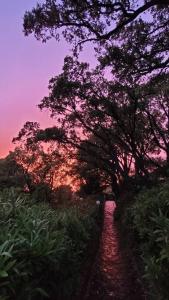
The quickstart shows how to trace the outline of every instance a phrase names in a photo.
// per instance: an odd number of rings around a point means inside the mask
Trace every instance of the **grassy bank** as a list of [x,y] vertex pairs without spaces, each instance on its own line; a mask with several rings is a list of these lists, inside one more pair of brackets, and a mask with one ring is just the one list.
[[90,241],[97,231],[97,221],[98,213],[97,208],[93,205],[89,205],[85,208],[76,207],[53,210],[46,204],[40,204],[30,203],[28,197],[8,193],[5,195],[1,193],[0,227],[0,300],[10,300],[59,299],[74,299],[80,285],[80,278],[85,258],[87,254],[87,248]]
[[[159,300],[164,300],[169,299],[168,279],[169,277],[169,182],[165,183],[150,189],[144,190],[135,197],[133,201],[129,198],[129,204],[123,206],[120,225],[121,224],[124,242],[128,243],[135,255],[138,269],[141,267],[141,275],[143,275],[144,281],[146,283],[147,289],[148,299]],[[119,216],[119,211],[116,215]]]

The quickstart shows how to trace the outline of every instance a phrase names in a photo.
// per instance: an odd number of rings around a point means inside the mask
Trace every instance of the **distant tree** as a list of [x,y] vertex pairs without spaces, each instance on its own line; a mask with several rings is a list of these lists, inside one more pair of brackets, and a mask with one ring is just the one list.
[[15,150],[15,158],[18,163],[23,166],[24,170],[28,173],[31,178],[32,182],[32,186],[30,186],[30,190],[34,190],[35,186],[38,184],[43,185],[47,184],[51,189],[54,187],[56,174],[63,162],[63,158],[61,154],[57,148],[54,145],[50,144],[47,146],[37,141],[36,138],[37,130],[40,128],[38,123],[27,122],[24,126],[20,131],[17,137],[13,139],[13,142],[18,144]]
[[[23,127],[18,134],[19,135],[12,140],[17,146],[15,149],[15,158],[18,163],[23,166],[24,170],[28,173],[31,180],[29,187],[30,191],[34,192],[35,189],[42,190],[47,186],[51,189],[55,189],[57,187],[61,185],[69,184],[76,189],[79,184],[79,180],[75,174],[71,174],[71,178],[69,175],[75,158],[74,152],[68,151],[67,144],[64,145],[60,143],[62,135],[58,136],[53,128],[46,129],[45,134],[43,130],[41,130],[39,124],[35,122],[26,122]],[[55,137],[51,138],[51,133],[58,137],[59,143]]]
[[8,188],[13,187],[17,187],[23,190],[26,186],[27,188],[27,177],[29,176],[24,169],[15,159],[15,154],[14,152],[10,152],[8,156],[6,158],[2,159],[0,159],[0,189]]

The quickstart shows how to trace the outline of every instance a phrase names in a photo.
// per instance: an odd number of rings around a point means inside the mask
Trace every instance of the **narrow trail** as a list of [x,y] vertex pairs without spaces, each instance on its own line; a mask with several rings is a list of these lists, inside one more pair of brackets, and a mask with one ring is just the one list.
[[113,215],[115,208],[115,202],[111,201],[107,201],[105,204],[104,217],[104,221],[102,235],[100,243],[100,247],[96,261],[93,267],[92,273],[86,297],[84,298],[87,300],[144,300],[146,299],[141,290],[139,283],[137,279],[130,260],[127,253],[120,248],[120,238],[118,230],[113,220]]

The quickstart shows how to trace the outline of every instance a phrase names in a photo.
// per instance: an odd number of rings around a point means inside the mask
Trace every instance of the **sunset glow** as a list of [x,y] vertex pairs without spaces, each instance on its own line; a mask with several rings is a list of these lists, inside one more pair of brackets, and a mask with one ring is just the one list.
[[[14,147],[11,142],[13,137],[15,136],[26,121],[36,121],[40,122],[42,128],[44,127],[53,125],[54,121],[49,118],[49,114],[44,112],[40,112],[37,106],[40,101],[48,92],[48,83],[49,79],[57,74],[61,71],[63,65],[64,57],[70,53],[70,46],[63,40],[58,43],[54,40],[51,40],[47,43],[38,42],[34,37],[25,37],[23,33],[23,18],[25,11],[30,9],[35,5],[37,1],[33,0],[26,1],[18,0],[8,2],[5,0],[1,0],[0,21],[0,26],[1,30],[0,41],[0,76],[0,94],[1,92],[0,102],[0,157],[6,156]],[[88,60],[92,63],[94,60],[91,56],[91,48],[88,46],[86,50],[80,57],[84,60]]]

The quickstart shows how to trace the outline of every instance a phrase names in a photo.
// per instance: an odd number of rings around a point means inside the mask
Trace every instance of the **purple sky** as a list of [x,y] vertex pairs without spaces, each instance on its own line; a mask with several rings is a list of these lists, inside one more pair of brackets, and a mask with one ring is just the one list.
[[[63,39],[59,44],[55,40],[51,40],[44,44],[36,40],[33,36],[25,37],[22,31],[23,16],[25,11],[30,9],[38,2],[34,0],[15,0],[9,1],[5,0],[1,0],[0,21],[0,107],[0,157],[7,155],[8,151],[13,149],[11,141],[13,137],[17,135],[18,132],[26,121],[37,121],[41,123],[42,127],[48,126],[54,123],[48,116],[48,113],[43,112],[43,113],[38,110],[37,105],[44,96],[48,93],[47,88],[49,79],[60,72],[62,68],[64,57],[68,54],[70,54],[70,46]],[[88,45],[81,56],[82,60],[89,61],[93,66],[94,61],[94,57],[91,49]]]

